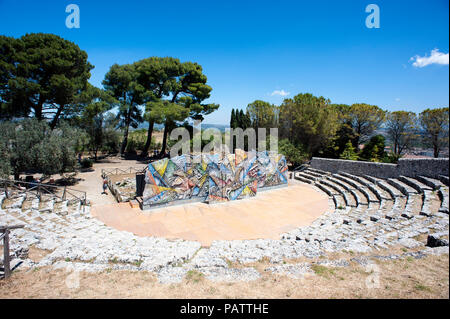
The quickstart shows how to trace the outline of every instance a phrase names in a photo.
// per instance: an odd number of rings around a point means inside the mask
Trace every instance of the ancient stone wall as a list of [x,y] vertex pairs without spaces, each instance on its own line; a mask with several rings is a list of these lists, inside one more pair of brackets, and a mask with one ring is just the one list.
[[437,178],[439,177],[439,175],[449,176],[449,158],[437,158],[435,159],[400,159],[398,163],[398,174],[401,175],[413,177],[418,176],[425,176]]
[[336,159],[332,159],[313,157],[311,161],[311,167],[317,169],[334,173],[341,171],[357,175],[368,175],[380,178],[395,178],[399,176],[408,176],[412,177],[419,176],[424,176],[437,178],[441,175],[449,176],[449,171],[448,167],[449,163],[449,158],[427,159],[400,159],[398,164],[379,163]]

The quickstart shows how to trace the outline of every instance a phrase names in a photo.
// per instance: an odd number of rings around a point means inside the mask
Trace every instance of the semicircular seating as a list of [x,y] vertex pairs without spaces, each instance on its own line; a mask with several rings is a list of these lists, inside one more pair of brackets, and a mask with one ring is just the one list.
[[448,214],[448,187],[439,180],[421,176],[414,178],[403,176],[396,178],[383,179],[370,176],[359,176],[344,172],[332,173],[308,167],[301,172],[294,174],[295,179],[315,186],[334,199],[335,211],[342,214],[342,209],[346,207],[346,223],[354,222],[361,223],[368,221],[375,223],[381,221],[403,221],[405,225],[413,218],[430,217],[439,212]]

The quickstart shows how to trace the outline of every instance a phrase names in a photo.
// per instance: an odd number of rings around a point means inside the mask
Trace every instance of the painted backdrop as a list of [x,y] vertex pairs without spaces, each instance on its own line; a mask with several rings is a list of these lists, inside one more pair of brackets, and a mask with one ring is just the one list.
[[287,166],[284,156],[273,152],[247,152],[237,149],[234,154],[188,155],[183,155],[172,158],[167,158],[150,163],[146,171],[145,180],[146,184],[143,194],[143,203],[145,207],[164,204],[175,201],[184,200],[211,202],[220,202],[240,199],[255,196],[259,188],[269,187],[287,184],[286,170]]

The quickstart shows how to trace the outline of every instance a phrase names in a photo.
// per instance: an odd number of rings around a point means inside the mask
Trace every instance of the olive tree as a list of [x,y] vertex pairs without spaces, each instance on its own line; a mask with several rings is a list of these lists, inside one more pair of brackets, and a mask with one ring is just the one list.
[[53,130],[46,122],[35,119],[28,119],[14,122],[0,122],[0,162],[10,163],[8,164],[2,164],[4,175],[13,174],[15,179],[18,179],[21,173],[31,171],[49,175],[58,173],[62,174],[66,172],[73,171],[76,165],[75,147],[77,140],[78,132],[74,129],[63,123]]

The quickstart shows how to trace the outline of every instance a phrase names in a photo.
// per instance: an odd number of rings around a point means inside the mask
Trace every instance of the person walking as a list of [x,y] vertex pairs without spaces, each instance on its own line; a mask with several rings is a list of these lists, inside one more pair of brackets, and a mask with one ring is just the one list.
[[104,194],[108,195],[107,190],[108,186],[108,182],[106,178],[104,178],[103,181],[103,190],[102,194]]

